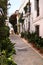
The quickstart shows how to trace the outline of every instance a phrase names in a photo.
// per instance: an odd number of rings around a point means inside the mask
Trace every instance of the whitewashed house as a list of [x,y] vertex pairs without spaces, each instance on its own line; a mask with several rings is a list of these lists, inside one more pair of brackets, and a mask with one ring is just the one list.
[[[23,13],[24,25],[23,24],[24,33],[26,31],[30,31],[31,26],[30,28],[31,24],[30,22],[32,21],[31,13],[30,15],[31,11],[31,2],[32,4],[31,0],[30,1],[29,3],[29,0],[26,0],[21,6],[19,10],[20,13]],[[29,7],[29,5],[30,5],[30,6]]]
[[31,17],[32,19],[30,23],[31,23],[30,26],[30,32],[35,32],[40,36],[43,38],[43,0],[31,0]]
[[[31,10],[31,14],[29,16],[29,10],[28,12],[29,8],[27,4],[29,2],[29,0],[26,0],[21,6],[19,10],[20,14],[21,13],[23,12],[24,24],[23,28],[24,26],[25,29],[23,30],[28,31],[28,29],[31,33],[34,32],[35,32],[40,36],[43,38],[43,0],[30,0],[30,2],[31,6],[30,4]],[[26,6],[27,5],[27,12],[25,13],[24,7]]]
[[[23,18],[21,19],[24,19],[23,31],[21,28],[21,32],[24,31],[28,31],[28,18],[27,13],[25,13],[24,7],[25,7],[29,0],[25,0],[27,1],[24,1],[22,5],[20,6],[19,11],[21,13],[23,13]],[[22,26],[22,25],[21,24],[21,26]]]

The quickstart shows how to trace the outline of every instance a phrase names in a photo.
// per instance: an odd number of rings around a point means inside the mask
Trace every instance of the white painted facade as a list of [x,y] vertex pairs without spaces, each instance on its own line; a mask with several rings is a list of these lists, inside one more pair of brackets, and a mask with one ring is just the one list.
[[[22,29],[22,23],[20,26],[21,30],[20,28],[20,32],[24,31],[28,31],[28,16],[26,16],[24,21],[23,30]],[[30,0],[25,0],[21,6],[20,5],[19,12],[22,13],[23,11],[23,16],[25,16],[26,15],[24,9],[24,8],[28,2]]]
[[[39,0],[39,16],[37,16],[37,12],[35,8],[35,1],[37,0],[30,0],[31,4],[31,9],[30,22],[30,30],[31,34],[33,32],[35,32],[36,28],[35,29],[36,25],[39,25],[39,37],[40,35],[43,39],[43,0]],[[28,17],[26,16],[24,21],[24,25],[26,32],[28,29],[29,15]],[[23,12],[25,16],[24,7],[26,4],[26,2],[27,4],[29,0],[26,0],[24,4],[20,7],[19,12],[22,13]]]
[[[33,32],[35,31],[35,26],[38,25],[39,25],[39,37],[40,35],[43,39],[43,0],[39,0],[39,16],[37,18],[37,11],[35,10],[35,6],[32,5],[35,5],[35,0],[33,0],[32,3],[31,9],[32,13],[31,12],[32,18],[32,22],[30,27],[30,31]],[[34,2],[33,3],[33,1],[34,1]]]

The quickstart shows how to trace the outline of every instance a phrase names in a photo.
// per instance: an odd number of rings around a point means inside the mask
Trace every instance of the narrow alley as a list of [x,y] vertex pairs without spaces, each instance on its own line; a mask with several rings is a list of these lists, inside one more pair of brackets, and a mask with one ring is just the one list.
[[16,51],[16,55],[13,55],[13,57],[14,61],[18,64],[16,65],[43,65],[43,58],[38,54],[34,51],[28,43],[26,44],[20,37],[20,36],[13,34],[15,35],[10,35],[10,38],[12,42],[16,43],[15,46]]

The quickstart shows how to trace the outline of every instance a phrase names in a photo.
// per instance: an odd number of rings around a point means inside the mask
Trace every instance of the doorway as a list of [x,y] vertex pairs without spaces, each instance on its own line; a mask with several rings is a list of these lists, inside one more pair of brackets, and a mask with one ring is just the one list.
[[39,37],[39,25],[36,25],[35,28],[36,33]]

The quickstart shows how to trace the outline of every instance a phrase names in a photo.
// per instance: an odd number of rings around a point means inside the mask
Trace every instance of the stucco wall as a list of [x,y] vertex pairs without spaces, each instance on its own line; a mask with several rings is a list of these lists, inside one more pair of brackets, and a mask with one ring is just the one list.
[[43,16],[43,0],[39,0],[39,4],[40,12],[40,16]]
[[38,25],[39,25],[39,36],[43,37],[43,0],[39,0],[39,16],[37,18],[36,14],[37,16],[37,13],[35,9],[35,5],[34,7],[35,3],[34,2],[35,0],[32,1],[31,9],[32,13],[31,14],[33,18],[31,21],[31,22],[30,26],[31,24],[30,29],[31,33],[33,31],[34,33],[35,29],[35,26]]
[[36,23],[33,23],[35,28],[36,25],[39,25],[39,36],[43,37],[43,19],[39,19]]
[[[35,0],[30,0],[31,2],[30,32],[35,32],[35,27],[36,25],[39,25],[39,35],[42,37],[43,37],[43,0],[39,0],[39,16],[37,17],[37,11],[35,10]],[[24,23],[25,24],[25,28],[27,30],[28,29],[28,21],[29,21],[29,18],[25,18]],[[23,8],[24,8],[24,6],[26,5],[27,2],[28,2],[28,0],[26,0],[26,3],[23,4],[23,6],[21,6],[20,10],[18,11],[23,12],[24,11]],[[27,21],[26,21],[27,20]],[[27,23],[27,24],[26,23]],[[26,26],[27,25],[27,26]]]

